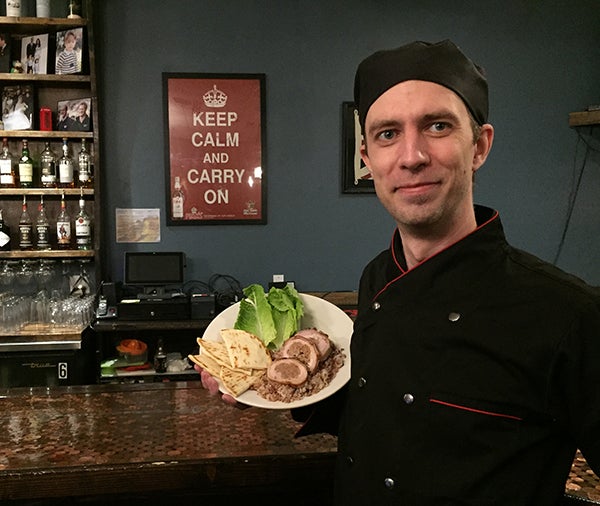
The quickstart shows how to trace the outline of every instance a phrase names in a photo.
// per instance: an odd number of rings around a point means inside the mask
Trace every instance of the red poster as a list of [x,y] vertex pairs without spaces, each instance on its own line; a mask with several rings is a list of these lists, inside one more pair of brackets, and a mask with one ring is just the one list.
[[167,221],[168,225],[203,224],[266,224],[266,190],[264,156],[264,74],[174,74],[164,73],[163,88],[165,105],[167,185]]

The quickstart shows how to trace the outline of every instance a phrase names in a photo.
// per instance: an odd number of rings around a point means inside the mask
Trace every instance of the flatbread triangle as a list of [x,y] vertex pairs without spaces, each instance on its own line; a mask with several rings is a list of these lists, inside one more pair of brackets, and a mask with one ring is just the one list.
[[269,353],[262,341],[256,336],[248,332],[237,329],[224,329],[219,332],[225,344],[229,357],[232,368],[253,369],[267,369],[271,362],[271,358]]

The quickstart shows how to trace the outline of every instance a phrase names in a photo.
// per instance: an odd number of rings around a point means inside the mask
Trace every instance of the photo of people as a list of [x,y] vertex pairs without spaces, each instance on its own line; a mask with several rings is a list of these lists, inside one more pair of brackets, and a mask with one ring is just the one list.
[[33,100],[33,89],[31,85],[18,85],[14,86],[7,86],[3,88],[2,95],[2,121],[4,130],[25,130],[32,129],[34,109]]
[[91,116],[91,98],[80,98],[82,99],[68,100],[58,102],[56,118],[56,130],[61,131],[92,131]]
[[25,74],[47,74],[47,68],[48,40],[48,34],[43,34],[24,38],[22,41],[21,56],[21,60]]
[[10,39],[8,35],[4,33],[0,33],[0,73],[9,73],[11,66],[10,44]]
[[71,74],[80,73],[82,69],[82,52],[83,28],[74,28],[66,31],[57,32],[56,39],[56,55],[55,74]]

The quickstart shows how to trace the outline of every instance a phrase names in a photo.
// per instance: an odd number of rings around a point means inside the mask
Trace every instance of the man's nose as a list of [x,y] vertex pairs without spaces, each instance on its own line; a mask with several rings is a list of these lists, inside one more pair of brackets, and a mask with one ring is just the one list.
[[429,162],[428,147],[426,140],[420,132],[414,131],[405,131],[402,137],[399,150],[400,151],[399,160],[398,159],[401,168],[413,171],[423,169],[421,168]]

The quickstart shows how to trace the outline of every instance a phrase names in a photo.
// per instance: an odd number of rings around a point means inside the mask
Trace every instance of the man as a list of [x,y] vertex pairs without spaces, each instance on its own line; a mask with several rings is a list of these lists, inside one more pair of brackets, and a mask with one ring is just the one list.
[[8,43],[8,39],[6,34],[0,33],[0,73],[9,73],[11,68],[10,49]]
[[59,103],[58,111],[57,124],[57,130],[62,131],[71,131],[76,130],[75,124],[75,120],[69,116],[67,102]]
[[77,115],[74,120],[74,129],[80,131],[90,131],[91,124],[90,123],[90,117],[87,112],[88,107],[86,102],[83,101],[78,104],[77,109]]
[[507,243],[497,211],[473,204],[473,176],[486,160],[495,134],[488,120],[488,89],[484,74],[450,41],[433,44],[418,42],[370,56],[359,65],[355,81],[355,100],[365,140],[360,153],[372,175],[378,197],[398,225],[389,248],[367,264],[360,281],[358,313],[351,342],[352,375],[344,391],[306,412],[294,412],[295,418],[307,420],[299,434],[326,431],[339,434],[335,492],[337,505],[504,505],[552,506],[562,504],[565,484],[576,449],[580,447],[594,471],[600,472],[600,306],[598,290]]

